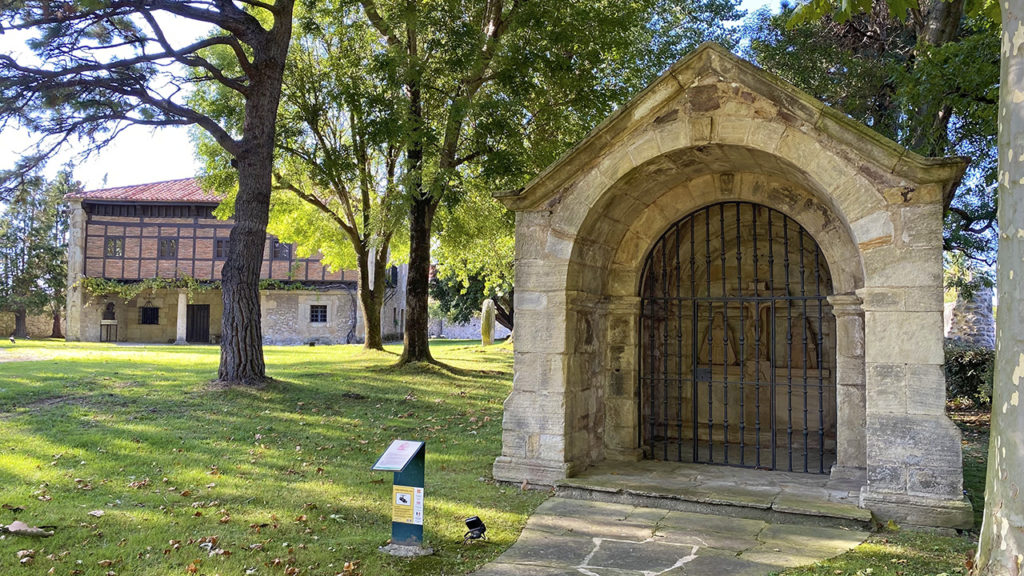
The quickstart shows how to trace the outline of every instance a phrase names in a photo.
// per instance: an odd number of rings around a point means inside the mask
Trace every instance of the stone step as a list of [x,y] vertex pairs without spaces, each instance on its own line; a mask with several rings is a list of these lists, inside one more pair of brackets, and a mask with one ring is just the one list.
[[830,489],[819,485],[802,486],[798,483],[741,483],[712,480],[708,482],[665,482],[656,484],[647,482],[608,482],[604,474],[565,479],[555,484],[555,495],[564,498],[622,504],[651,508],[727,516],[768,522],[854,529],[871,529],[872,517],[870,511],[858,507],[852,494]]

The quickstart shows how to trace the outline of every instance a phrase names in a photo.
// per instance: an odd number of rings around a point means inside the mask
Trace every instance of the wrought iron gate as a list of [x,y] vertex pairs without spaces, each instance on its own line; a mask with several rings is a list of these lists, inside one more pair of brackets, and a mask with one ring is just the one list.
[[729,202],[706,207],[677,222],[662,236],[646,258],[641,289],[642,319],[640,329],[641,437],[649,458],[796,471],[826,473],[834,460],[836,411],[834,376],[835,322],[825,296],[831,293],[831,278],[818,244],[796,221],[773,209],[751,203]]

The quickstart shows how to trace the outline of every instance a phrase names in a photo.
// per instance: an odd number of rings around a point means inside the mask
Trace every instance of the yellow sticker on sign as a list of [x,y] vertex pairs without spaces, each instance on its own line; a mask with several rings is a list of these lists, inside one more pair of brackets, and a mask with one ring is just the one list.
[[393,522],[422,525],[423,521],[423,488],[394,485],[393,488],[393,499],[392,516]]

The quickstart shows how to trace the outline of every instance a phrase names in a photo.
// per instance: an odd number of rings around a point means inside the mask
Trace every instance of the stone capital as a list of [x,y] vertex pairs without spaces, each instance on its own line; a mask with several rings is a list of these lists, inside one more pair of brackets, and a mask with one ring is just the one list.
[[827,297],[828,302],[833,306],[833,315],[837,317],[855,315],[860,315],[864,312],[862,307],[863,301],[860,297],[854,294],[836,294]]

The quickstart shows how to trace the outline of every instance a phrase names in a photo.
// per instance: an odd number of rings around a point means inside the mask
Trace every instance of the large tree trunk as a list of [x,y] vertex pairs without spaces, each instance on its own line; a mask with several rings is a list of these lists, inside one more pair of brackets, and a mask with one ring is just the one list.
[[55,308],[52,313],[53,321],[50,338],[56,338],[63,339],[64,337],[62,330],[62,319],[61,308]]
[[406,322],[404,336],[404,347],[401,363],[420,361],[433,362],[429,347],[429,313],[428,309],[430,254],[430,242],[432,223],[437,204],[430,198],[415,198],[410,209],[410,253],[406,300]]
[[235,206],[235,224],[230,233],[229,254],[222,271],[222,291],[223,303],[221,355],[219,377],[220,381],[250,385],[260,384],[265,378],[265,364],[263,355],[259,285],[269,212],[271,147],[271,142],[264,154],[255,151],[238,159],[239,189]]
[[222,337],[219,379],[225,383],[257,385],[266,379],[262,342],[259,284],[269,213],[276,122],[286,55],[291,33],[291,13],[277,16],[263,54],[257,55],[245,106],[244,134],[240,152],[235,159],[238,174],[239,188],[235,203],[235,226],[231,229],[228,256],[222,271],[222,294],[223,298]]
[[[386,288],[385,278],[387,258],[387,245],[381,247],[371,262],[367,251],[363,251],[359,256],[359,283],[358,287],[360,308],[364,325],[364,349],[383,350],[383,344],[381,326],[381,310]],[[373,267],[374,284],[370,287],[369,278],[369,270]]]
[[1019,576],[1024,570],[1024,495],[1020,491],[1024,483],[1024,20],[1024,0],[1009,0],[1000,4],[1002,15],[1002,42],[998,145],[999,155],[998,221],[1000,230],[997,272],[999,307],[997,318],[997,349],[984,513],[974,574],[985,576]]
[[14,338],[25,338],[28,336],[27,325],[27,311],[24,307],[19,309],[15,310],[15,328],[13,334]]

